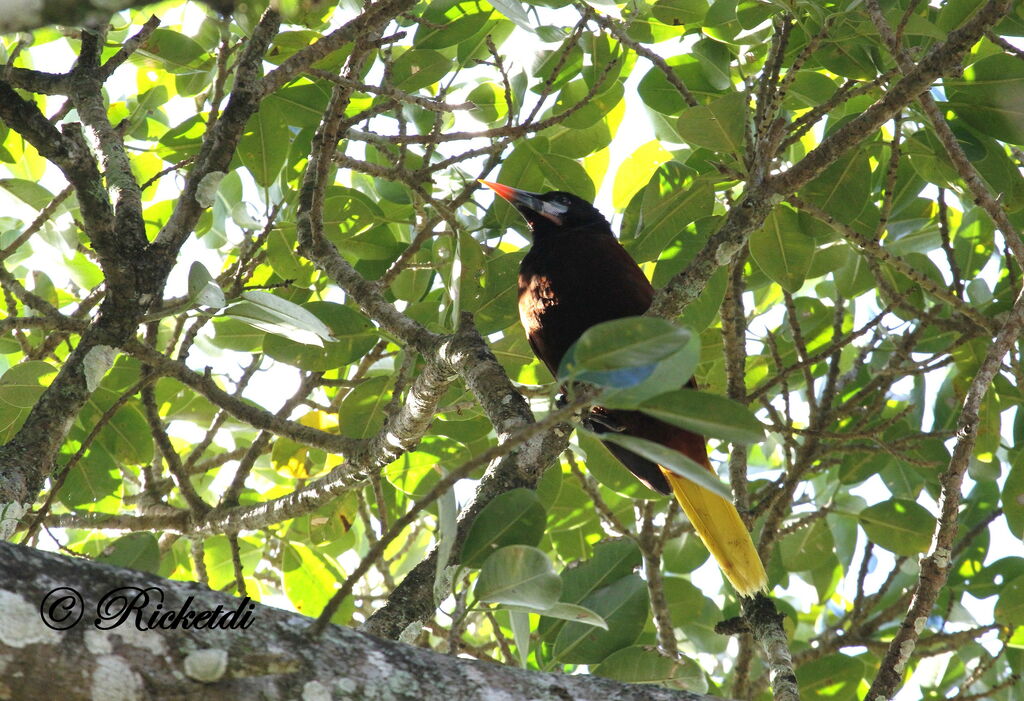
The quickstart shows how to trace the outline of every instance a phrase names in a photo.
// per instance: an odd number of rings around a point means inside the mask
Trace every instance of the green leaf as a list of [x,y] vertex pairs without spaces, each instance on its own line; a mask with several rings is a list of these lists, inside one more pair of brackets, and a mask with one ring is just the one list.
[[237,155],[241,162],[249,171],[258,185],[268,187],[274,182],[285,162],[290,142],[290,134],[284,120],[272,109],[262,109],[249,119],[237,148]]
[[261,350],[264,339],[269,337],[267,333],[254,327],[248,323],[229,318],[213,318],[214,336],[212,340],[215,346],[226,349],[244,352],[257,352]]
[[[388,482],[400,491],[415,497],[422,497],[435,485],[440,476],[440,465],[457,465],[472,457],[465,445],[458,441],[444,436],[435,436],[427,435],[415,451],[407,452],[385,468],[384,475]],[[378,413],[375,421],[372,425],[375,429],[383,424],[383,413]],[[352,415],[351,420],[373,420],[375,416],[371,414],[361,419]],[[372,404],[374,397],[368,392],[364,401]],[[374,409],[381,412],[383,403]],[[345,426],[348,420],[343,418],[342,422]]]
[[273,106],[274,111],[284,123],[302,128],[316,128],[320,123],[330,99],[331,89],[329,85],[322,82],[315,82],[296,85],[289,85],[275,90],[265,98],[263,104]]
[[547,152],[546,144],[535,139],[523,142],[523,146],[528,150],[529,157],[534,161],[533,165],[543,176],[548,186],[552,189],[572,193],[590,202],[594,199],[596,191],[593,182],[582,165],[575,160],[562,155]]
[[801,195],[839,221],[852,224],[865,208],[871,197],[871,173],[869,160],[864,153],[852,152],[842,157],[827,168],[800,191]]
[[819,519],[809,526],[805,526],[786,536],[780,541],[780,552],[784,566],[788,571],[799,572],[814,570],[823,564],[834,561],[835,545],[832,534],[825,519]]
[[801,691],[801,698],[814,699],[827,699],[831,701],[851,701],[857,698],[858,685],[867,670],[864,663],[859,659],[840,654],[833,654],[802,665],[797,669],[797,677]]
[[1006,517],[1007,524],[1011,532],[1020,540],[1024,540],[1024,452],[1018,452],[1013,461],[1002,490],[1002,504]]
[[351,438],[368,438],[374,435],[384,423],[384,408],[389,400],[389,394],[386,390],[393,378],[388,376],[376,376],[364,380],[346,395],[339,409],[339,429],[342,434]]
[[28,180],[13,178],[7,178],[5,179],[0,179],[0,187],[6,190],[22,201],[35,209],[41,209],[50,203],[54,198],[53,194],[43,186]]
[[316,301],[302,305],[303,309],[313,314],[328,326],[333,340],[323,343],[322,347],[301,343],[284,336],[275,334],[267,335],[263,341],[264,350],[271,358],[311,371],[323,372],[343,367],[363,357],[375,345],[379,338],[374,326],[367,318],[352,308],[334,302]]
[[574,80],[563,87],[553,108],[553,112],[556,116],[571,109],[574,110],[561,124],[572,129],[585,129],[594,125],[620,103],[624,94],[624,89],[621,82],[617,81],[587,100],[590,88],[585,80]]
[[800,109],[813,108],[827,101],[836,91],[837,87],[834,81],[824,74],[811,70],[799,70],[796,74],[787,91],[783,106],[787,109]]
[[534,22],[531,21],[522,3],[517,0],[491,0],[491,5],[503,15],[514,22],[518,26],[530,32],[535,32],[537,28]]
[[681,427],[700,434],[747,445],[761,442],[764,438],[764,427],[745,406],[726,397],[684,388],[655,396],[638,406],[641,411],[673,425]]
[[592,670],[596,675],[632,684],[658,684],[703,694],[707,689],[707,684],[703,670],[692,660],[684,657],[674,659],[660,653],[652,647],[634,645],[614,652]]
[[608,630],[607,622],[595,612],[582,606],[563,602],[558,602],[548,607],[540,610],[515,606],[504,606],[511,611],[527,611],[540,614],[544,616],[561,620],[571,621]]
[[458,507],[454,487],[450,487],[438,500],[437,504],[438,514],[438,525],[436,537],[437,559],[438,564],[435,568],[434,589],[435,601],[442,599],[444,594],[442,586],[446,566],[449,561],[457,530]]
[[552,650],[553,657],[561,663],[591,664],[602,661],[612,653],[635,642],[646,623],[649,613],[649,596],[646,584],[638,575],[630,574],[589,595],[581,604],[604,618],[608,626],[608,630],[600,630],[592,626],[575,622],[564,625],[556,638]]
[[503,88],[491,82],[482,82],[469,93],[468,101],[473,103],[476,107],[470,110],[470,114],[484,123],[492,123],[506,116],[507,105]]
[[687,342],[674,353],[656,364],[652,372],[646,378],[632,386],[610,389],[606,389],[601,396],[601,404],[606,407],[636,409],[645,401],[657,395],[663,394],[667,387],[684,386],[691,377],[700,360],[700,337],[696,334],[692,334]]
[[676,128],[679,134],[687,143],[719,152],[725,152],[737,155],[743,153],[748,108],[746,94],[734,93],[716,99],[706,106],[701,105],[687,109],[680,116],[676,123]]
[[69,473],[58,491],[58,498],[65,506],[72,508],[92,505],[104,498],[115,493],[122,483],[119,473],[115,475],[112,470],[116,465],[116,459],[102,443],[94,441],[85,457]]
[[614,443],[642,456],[728,500],[732,498],[728,488],[708,469],[679,452],[655,442],[621,433],[608,432],[598,436],[602,441]]
[[[685,100],[676,87],[669,82],[659,67],[652,67],[644,76],[637,87],[638,93],[646,105],[664,115],[675,115],[687,107]],[[667,63],[685,86],[695,95],[710,95],[719,93],[705,78],[702,67],[695,57],[688,55],[682,55],[666,59]]]
[[687,532],[665,544],[662,560],[667,571],[681,573],[688,573],[693,571],[707,560],[710,554],[695,532]]
[[[232,549],[228,538],[223,535],[215,535],[203,539],[203,561],[208,575],[210,588],[216,590],[232,587],[235,582],[235,576]],[[263,547],[250,537],[240,536],[238,540],[238,549],[243,571],[251,573],[256,567],[263,555]],[[193,566],[189,561],[188,566]]]
[[142,464],[151,461],[153,457],[153,441],[149,431],[149,425],[139,408],[131,403],[120,409],[100,432],[98,438],[117,460],[130,464]]
[[474,589],[474,594],[480,601],[526,607],[532,610],[549,608],[557,602],[562,588],[562,582],[554,571],[550,560],[544,552],[536,548],[523,545],[509,545],[490,554],[484,562]]
[[[285,594],[298,611],[308,616],[318,616],[332,596],[337,587],[338,573],[311,549],[303,544],[295,542],[285,544],[282,562],[283,583]],[[346,602],[330,620],[336,623],[347,623],[354,608],[350,598]]]
[[481,334],[485,336],[506,328],[518,320],[518,313],[516,307],[518,269],[524,255],[521,251],[491,256],[486,262],[484,286],[477,305],[473,312],[476,325]]
[[713,87],[719,90],[729,90],[732,86],[730,64],[733,58],[732,53],[726,45],[712,39],[705,38],[697,42],[693,47],[692,51],[703,69],[703,73]]
[[194,261],[190,267],[188,278],[188,292],[190,300],[199,305],[221,308],[227,304],[223,291],[203,265],[198,261]]
[[575,566],[562,572],[563,587],[561,601],[580,604],[594,592],[628,575],[642,563],[642,555],[636,543],[628,539],[620,538],[603,541],[595,545],[591,557]]
[[923,507],[913,501],[901,499],[890,499],[861,510],[859,520],[869,539],[876,544],[899,555],[912,556],[926,551],[930,545],[935,522],[934,517]]
[[167,28],[158,28],[152,32],[138,53],[158,59],[164,63],[168,71],[177,72],[187,69],[189,65],[206,55],[206,51],[203,46],[190,37]]
[[434,26],[424,24],[420,25],[415,35],[414,44],[418,49],[440,49],[455,45],[471,37],[481,29],[493,12],[489,10],[460,16],[451,21],[445,22],[446,17],[436,17],[428,13],[426,18],[432,22]]
[[323,341],[333,340],[330,328],[311,312],[292,302],[267,292],[256,290],[249,290],[242,293],[243,301],[232,305],[225,310],[225,314],[265,331],[283,336],[298,342],[323,347]]
[[612,200],[613,206],[617,209],[621,209],[626,206],[637,192],[641,190],[657,171],[661,165],[672,158],[671,154],[664,148],[658,140],[651,140],[641,146],[623,161],[616,172],[613,189]]
[[837,289],[845,298],[852,299],[873,288],[875,283],[866,259],[852,247],[842,243],[843,256],[845,260],[839,269],[834,272],[834,278]]
[[41,361],[24,361],[5,371],[0,380],[0,403],[6,404],[12,407],[31,409],[42,394],[45,388],[56,374],[57,370],[47,362]]
[[[648,207],[645,200],[643,211],[642,229],[635,239],[626,243],[626,248],[637,262],[643,262],[659,258],[670,243],[678,237],[688,224],[710,214],[714,206],[714,187],[710,182],[698,181],[688,188],[675,190],[666,195],[660,196],[654,206]],[[656,172],[651,181],[659,176]]]
[[668,25],[675,26],[687,24],[699,24],[707,14],[708,6],[707,0],[657,0],[651,8],[653,16],[659,21]]
[[518,488],[498,495],[483,508],[474,520],[467,534],[462,548],[460,562],[467,567],[480,567],[491,553],[507,545],[518,544],[536,546],[543,536],[546,522],[546,513],[534,490]]
[[1024,625],[1024,576],[1020,576],[1007,583],[1000,593],[994,612],[995,619],[1001,626],[1017,626]]
[[765,220],[764,226],[753,233],[749,240],[750,255],[761,269],[774,281],[791,293],[797,292],[802,285],[812,260],[815,248],[813,240],[802,232],[798,214],[787,207],[780,205],[775,207]]
[[611,454],[606,446],[592,435],[582,432],[578,434],[579,445],[586,454],[585,463],[587,472],[596,479],[604,486],[621,495],[630,498],[643,498],[652,499],[662,496],[641,483],[626,467]]
[[437,51],[412,49],[403,53],[394,61],[392,74],[394,83],[396,88],[406,92],[414,92],[435,83],[446,75],[451,68],[452,60]]
[[689,341],[690,333],[662,319],[638,316],[613,320],[595,325],[585,331],[565,355],[558,373],[559,379],[576,379],[600,384],[603,377],[613,386],[629,386],[637,383],[616,384],[613,377],[606,378],[602,373],[622,370],[649,369],[643,380],[652,372],[655,364],[673,354]]
[[520,665],[524,670],[527,666],[530,648],[530,628],[529,613],[527,609],[523,609],[509,608],[509,617]]
[[156,573],[160,565],[160,558],[159,545],[155,536],[147,532],[139,532],[126,535],[115,540],[95,559],[100,562],[121,567],[147,572]]
[[999,53],[975,62],[964,70],[964,82],[954,82],[955,87],[949,90],[948,106],[961,118],[979,131],[1002,141],[1024,146],[1024,101],[1021,97],[1024,92],[1024,63],[1009,54]]

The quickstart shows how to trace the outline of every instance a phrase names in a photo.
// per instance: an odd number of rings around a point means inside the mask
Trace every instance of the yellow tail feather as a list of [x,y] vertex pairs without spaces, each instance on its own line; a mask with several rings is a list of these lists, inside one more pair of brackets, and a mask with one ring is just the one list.
[[726,577],[739,594],[748,597],[767,588],[767,576],[749,533],[734,506],[731,502],[666,469],[661,469],[672,488],[675,496],[703,542],[714,557]]

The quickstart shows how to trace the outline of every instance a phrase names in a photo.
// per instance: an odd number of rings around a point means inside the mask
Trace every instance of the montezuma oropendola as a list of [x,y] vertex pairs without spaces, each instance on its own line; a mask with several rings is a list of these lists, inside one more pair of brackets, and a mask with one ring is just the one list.
[[[614,236],[607,220],[592,204],[570,193],[556,191],[538,194],[483,180],[479,181],[512,204],[527,221],[534,242],[519,266],[518,299],[520,318],[533,351],[555,377],[564,353],[589,327],[605,321],[644,313],[649,308],[655,291],[644,273]],[[747,529],[731,502],[617,444],[605,443],[610,452],[643,483],[663,494],[672,492],[729,581],[740,594],[748,597],[766,588],[767,576]],[[709,461],[704,437],[636,411],[593,407],[590,424],[598,434],[612,430],[657,442],[678,451],[714,473]]]

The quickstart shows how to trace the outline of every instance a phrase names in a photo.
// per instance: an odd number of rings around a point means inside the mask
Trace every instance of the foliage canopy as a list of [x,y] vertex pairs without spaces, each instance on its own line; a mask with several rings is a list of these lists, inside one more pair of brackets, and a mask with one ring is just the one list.
[[[226,16],[198,4],[171,2],[124,12],[84,30],[38,29],[0,42],[0,254],[6,318],[0,320],[0,505],[16,539],[241,593],[316,616],[340,588],[330,620],[437,648],[546,670],[586,664],[594,674],[752,699],[768,697],[768,672],[749,635],[733,642],[712,628],[741,610],[676,507],[636,482],[590,433],[565,430],[575,404],[556,410],[557,383],[533,357],[518,322],[514,287],[527,233],[513,209],[475,184],[484,177],[528,190],[562,189],[597,202],[660,292],[652,315],[596,331],[577,347],[565,376],[602,387],[604,404],[641,408],[704,433],[742,511],[748,512],[786,623],[802,698],[892,697],[910,674],[926,698],[1017,699],[1024,660],[1024,444],[1020,227],[1024,226],[1024,6],[1019,2],[668,0],[622,2],[459,0],[314,3],[241,2]],[[704,394],[672,392],[693,372]]]

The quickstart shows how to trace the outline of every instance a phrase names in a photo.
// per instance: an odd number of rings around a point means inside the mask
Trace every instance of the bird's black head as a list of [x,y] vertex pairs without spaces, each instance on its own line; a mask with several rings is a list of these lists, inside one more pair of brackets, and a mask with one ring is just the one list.
[[552,191],[544,193],[534,193],[491,182],[481,181],[500,196],[514,205],[530,226],[535,238],[585,228],[591,229],[597,233],[611,233],[610,225],[603,215],[589,202],[573,194],[560,191]]

